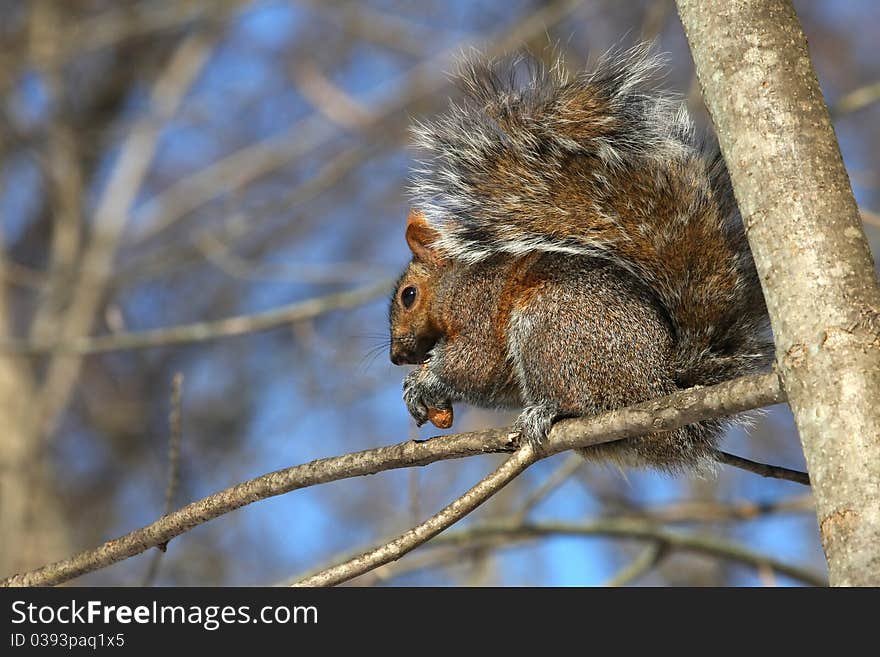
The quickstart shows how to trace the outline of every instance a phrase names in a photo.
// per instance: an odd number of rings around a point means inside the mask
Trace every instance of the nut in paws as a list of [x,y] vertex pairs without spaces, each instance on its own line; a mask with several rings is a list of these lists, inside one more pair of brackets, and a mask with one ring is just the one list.
[[428,370],[423,367],[412,372],[405,378],[403,388],[403,399],[411,415],[415,420],[418,426],[422,426],[426,421],[431,420],[433,424],[439,428],[448,428],[452,423],[452,409],[451,400],[444,390],[445,386]]

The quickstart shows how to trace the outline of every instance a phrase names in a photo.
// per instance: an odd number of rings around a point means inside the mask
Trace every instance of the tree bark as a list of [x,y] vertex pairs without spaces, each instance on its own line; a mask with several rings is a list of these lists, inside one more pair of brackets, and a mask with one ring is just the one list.
[[678,8],[695,61],[697,74],[725,156],[765,294],[774,333],[778,365],[801,438],[817,504],[817,514],[832,585],[880,585],[880,288],[831,122],[809,55],[806,40],[792,5],[788,0],[677,0]]

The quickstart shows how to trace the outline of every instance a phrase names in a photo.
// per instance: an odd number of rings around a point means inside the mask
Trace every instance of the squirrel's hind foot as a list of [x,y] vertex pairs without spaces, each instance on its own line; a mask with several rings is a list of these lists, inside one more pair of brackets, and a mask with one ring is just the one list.
[[555,421],[560,417],[558,404],[549,401],[545,401],[529,405],[523,410],[514,422],[514,429],[519,432],[522,439],[538,446],[546,437]]

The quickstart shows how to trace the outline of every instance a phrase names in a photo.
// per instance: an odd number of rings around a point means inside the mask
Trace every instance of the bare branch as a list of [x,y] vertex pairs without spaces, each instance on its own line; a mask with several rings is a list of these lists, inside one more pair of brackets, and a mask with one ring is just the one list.
[[[177,182],[145,203],[141,210],[141,224],[145,227],[131,236],[131,242],[137,242],[153,238],[173,225],[183,217],[226,190],[240,188],[307,154],[334,136],[337,130],[320,115],[312,115],[296,123],[283,135],[245,147]],[[411,71],[380,86],[367,96],[379,100],[365,109],[371,121],[364,126],[373,131],[388,128],[400,130],[404,124],[399,119],[399,114],[412,104],[448,84],[447,77],[436,72],[446,69],[463,47],[459,44],[415,66]],[[530,37],[545,32],[548,27],[563,19],[580,4],[583,0],[556,0],[487,40],[487,55],[497,55],[519,46]],[[388,89],[403,89],[400,93],[389,95]]]
[[736,562],[755,568],[766,567],[797,580],[815,586],[828,586],[825,578],[818,573],[791,565],[767,555],[754,552],[736,544],[711,536],[684,533],[660,528],[650,522],[620,518],[598,520],[585,524],[551,523],[520,524],[508,522],[486,523],[438,537],[433,543],[437,545],[469,545],[481,540],[501,540],[505,542],[531,540],[548,536],[604,536],[644,540],[665,545],[671,550],[702,554]]
[[360,305],[379,296],[386,295],[391,289],[392,281],[384,281],[360,289],[332,294],[297,302],[264,312],[162,329],[72,339],[66,342],[42,344],[0,339],[0,348],[22,354],[38,354],[48,352],[59,352],[83,355],[130,349],[140,349],[176,345],[247,334],[313,318],[330,311]]
[[529,513],[535,507],[569,479],[574,473],[582,467],[584,463],[584,459],[578,455],[573,454],[568,457],[560,466],[543,481],[541,485],[537,488],[528,496],[518,512],[519,517],[525,518]]
[[60,40],[61,53],[64,58],[69,58],[112,46],[132,38],[177,29],[206,15],[221,13],[242,4],[244,0],[208,0],[204,2],[194,3],[177,0],[167,0],[162,2],[138,3],[123,9],[106,11],[77,21],[70,26]]
[[531,444],[525,444],[497,469],[471,489],[429,519],[389,542],[341,564],[329,568],[296,582],[292,586],[302,587],[321,586],[332,586],[346,581],[380,566],[393,561],[432,538],[471,512],[506,485],[533,463],[540,459],[540,455]]
[[[508,428],[447,436],[425,442],[409,441],[396,445],[315,461],[258,477],[192,503],[149,525],[70,558],[0,581],[0,585],[54,585],[107,566],[164,543],[196,526],[250,503],[313,485],[404,467],[423,465],[439,460],[480,454],[511,451],[517,438]],[[523,469],[536,460],[567,450],[678,427],[704,419],[726,416],[785,400],[775,373],[745,377],[710,387],[690,389],[652,401],[589,418],[568,419],[557,423],[539,451],[525,445],[496,472],[472,490],[472,496],[451,504],[442,520],[454,521],[456,512],[468,512]],[[352,565],[336,567],[331,574],[314,575],[322,581],[344,581],[380,564],[393,560],[432,536],[431,531],[443,524],[429,525],[429,520],[418,533],[386,550],[380,549]]]
[[[784,500],[762,503],[746,502],[734,504],[720,504],[716,502],[688,501],[647,509],[642,513],[627,514],[615,517],[617,521],[634,520],[655,526],[667,523],[681,523],[735,521],[747,521],[770,514],[815,513],[811,496],[807,495]],[[425,545],[426,550],[411,554],[407,558],[378,568],[357,579],[358,584],[387,581],[416,571],[460,564],[470,558],[483,554],[489,549],[499,546],[485,539],[462,544],[456,541],[448,542],[448,537],[456,535],[449,532],[437,537]],[[504,521],[519,526],[525,521],[523,514],[519,511]],[[288,586],[299,578],[293,578],[276,585]],[[622,585],[622,583],[609,581],[606,585]],[[629,572],[630,577],[638,573]],[[622,571],[617,575],[623,577]],[[635,569],[635,561],[631,565]]]
[[[183,377],[182,373],[177,373],[172,380],[171,407],[169,417],[168,477],[166,487],[163,517],[168,515],[172,511],[179,478],[179,462],[181,435],[181,404]],[[151,586],[157,576],[161,558],[167,549],[167,544],[160,544],[152,559],[142,586]]]
[[349,3],[339,4],[323,2],[319,0],[304,0],[307,4],[320,11],[328,18],[336,22],[350,34],[384,47],[389,48],[411,55],[424,55],[426,48],[426,44],[432,35],[429,26],[417,24],[386,12],[379,11],[363,3]]
[[[218,241],[228,242],[241,236],[241,231],[258,223],[264,216],[285,212],[320,195],[381,150],[386,145],[383,138],[378,138],[364,145],[355,147],[332,157],[310,178],[279,197],[258,204],[248,210],[247,220],[243,221],[241,212],[230,213],[221,222],[221,226],[202,230],[193,237],[190,243],[159,250],[147,251],[148,255],[122,268],[117,277],[117,285],[121,287],[158,272],[166,273],[179,263],[194,259],[200,254],[231,275],[239,277],[260,277],[259,272],[248,275],[225,255],[219,263],[215,246]],[[302,272],[300,280],[319,282],[337,282],[341,279],[351,279],[351,266],[340,263],[325,264],[323,273],[313,274],[314,268],[299,266],[295,271]],[[261,240],[263,245],[283,239],[283,234],[274,231]],[[327,271],[328,266],[332,268],[333,274]]]
[[[72,288],[70,303],[56,332],[62,342],[89,333],[103,295],[121,235],[144,178],[153,159],[164,122],[173,117],[213,50],[216,34],[199,31],[185,38],[171,55],[167,64],[153,85],[148,114],[138,121],[124,141],[96,208],[93,220],[93,236],[83,255],[81,268]],[[80,359],[70,354],[55,354],[50,362],[37,405],[44,435],[50,433],[67,404],[80,370]]]
[[382,268],[365,262],[345,261],[323,263],[319,265],[296,263],[269,263],[243,258],[232,252],[232,248],[209,230],[194,239],[195,245],[208,262],[228,276],[243,280],[264,280],[318,284],[348,284],[367,278],[379,278],[381,269],[387,272],[387,268]]
[[424,522],[389,542],[336,566],[331,567],[296,582],[293,586],[327,586],[339,584],[398,558],[427,541],[468,514],[497,492],[531,464],[550,455],[571,449],[588,447],[659,430],[670,430],[709,417],[717,417],[746,410],[743,404],[746,399],[760,400],[758,406],[782,401],[780,384],[774,373],[742,378],[712,387],[692,389],[624,409],[609,412],[590,419],[563,420],[555,424],[539,450],[529,444],[524,445],[498,469],[445,508]]
[[880,227],[880,215],[876,212],[865,209],[861,209],[860,214],[863,222],[871,225],[876,227]]
[[668,553],[668,547],[663,541],[654,541],[642,550],[639,555],[605,582],[606,587],[622,587],[642,577],[659,565]]
[[347,129],[361,129],[369,125],[373,119],[370,112],[357,101],[327,78],[317,67],[314,63],[306,60],[294,62],[292,70],[295,81],[301,94],[318,111],[333,122]]
[[650,520],[655,523],[686,523],[705,522],[746,521],[772,514],[803,514],[816,512],[812,496],[804,495],[798,497],[768,502],[754,502],[750,501],[730,504],[706,501],[687,501],[623,514],[616,517]]
[[860,87],[842,96],[830,109],[831,117],[836,118],[857,111],[867,106],[880,100],[880,81],[875,82]]
[[764,477],[781,479],[798,483],[808,486],[810,485],[810,481],[808,473],[790,469],[784,467],[765,464],[754,461],[725,452],[721,451],[716,451],[715,458],[718,462],[758,474]]
[[266,474],[236,485],[187,505],[152,523],[93,549],[33,571],[13,576],[1,581],[0,586],[37,586],[54,585],[105,567],[165,543],[199,525],[251,503],[303,488],[338,480],[374,474],[388,470],[425,465],[437,461],[489,453],[511,452],[516,444],[507,430],[490,430],[459,434],[422,442],[408,441],[394,445],[322,459]]

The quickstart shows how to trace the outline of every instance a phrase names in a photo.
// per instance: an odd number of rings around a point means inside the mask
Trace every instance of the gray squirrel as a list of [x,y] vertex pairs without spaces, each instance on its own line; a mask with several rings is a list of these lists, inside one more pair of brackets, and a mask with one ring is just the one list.
[[[664,62],[644,45],[604,56],[592,71],[568,76],[561,67],[530,67],[525,81],[514,64],[471,60],[464,63],[458,76],[465,98],[436,119],[414,125],[415,144],[424,154],[410,184],[412,203],[405,232],[413,258],[399,280],[390,303],[391,362],[418,365],[404,381],[404,400],[415,421],[451,426],[453,403],[461,401],[484,407],[523,409],[514,425],[527,440],[540,441],[559,418],[588,415],[766,369],[774,357],[765,303],[724,162],[716,146],[698,136],[683,104],[650,83]],[[581,450],[587,459],[610,460],[626,466],[652,466],[673,471],[706,466],[725,426],[720,420]]]

